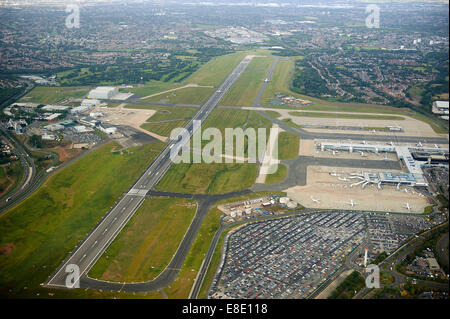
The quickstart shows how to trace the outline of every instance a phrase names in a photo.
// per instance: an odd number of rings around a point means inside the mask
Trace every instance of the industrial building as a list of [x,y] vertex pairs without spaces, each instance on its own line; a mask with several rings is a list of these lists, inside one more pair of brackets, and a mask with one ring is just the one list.
[[436,114],[449,114],[449,101],[434,101],[432,105],[432,112]]
[[100,103],[101,102],[97,99],[83,99],[81,103],[81,106],[92,107],[98,106]]
[[88,95],[88,98],[91,99],[110,99],[116,95],[118,94],[118,89],[115,87],[97,87],[97,88],[90,91]]

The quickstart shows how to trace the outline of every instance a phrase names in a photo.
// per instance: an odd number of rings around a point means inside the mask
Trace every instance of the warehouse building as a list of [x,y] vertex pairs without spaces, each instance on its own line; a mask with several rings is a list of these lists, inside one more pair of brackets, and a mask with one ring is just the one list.
[[118,94],[118,89],[115,87],[98,87],[95,89],[90,91],[88,95],[88,98],[91,99],[110,99],[116,95]]

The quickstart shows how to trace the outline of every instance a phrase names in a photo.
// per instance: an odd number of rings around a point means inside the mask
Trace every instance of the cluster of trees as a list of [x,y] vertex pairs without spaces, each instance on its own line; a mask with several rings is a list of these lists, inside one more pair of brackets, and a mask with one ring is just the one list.
[[319,73],[308,64],[308,59],[307,58],[300,60],[295,61],[295,70],[292,85],[295,92],[306,95],[319,97],[324,94],[336,95],[336,92],[331,90],[326,86],[326,82],[320,77]]
[[357,271],[353,271],[336,289],[327,299],[351,299],[355,295],[355,291],[359,291],[361,289],[365,286],[365,280],[363,276]]
[[[163,51],[171,54],[163,63],[158,57],[148,62],[135,62],[131,57],[119,57],[114,65],[107,65],[80,66],[58,78],[61,84],[74,86],[81,85],[97,85],[101,83],[108,84],[141,83],[152,80],[169,82],[170,81],[181,81],[194,72],[204,63],[214,57],[233,52],[232,51],[218,48],[200,48],[193,50],[185,50]],[[192,56],[194,59],[181,59],[176,56]],[[164,52],[158,49],[156,53]]]

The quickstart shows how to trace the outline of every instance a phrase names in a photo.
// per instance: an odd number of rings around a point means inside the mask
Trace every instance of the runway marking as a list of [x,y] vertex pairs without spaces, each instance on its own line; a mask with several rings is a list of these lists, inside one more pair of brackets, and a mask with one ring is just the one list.
[[106,228],[103,233],[106,233],[108,230],[108,228]]
[[81,257],[80,262],[86,257],[86,254],[85,254]]
[[95,241],[93,245],[90,246],[93,247],[98,243],[98,242],[99,241]]

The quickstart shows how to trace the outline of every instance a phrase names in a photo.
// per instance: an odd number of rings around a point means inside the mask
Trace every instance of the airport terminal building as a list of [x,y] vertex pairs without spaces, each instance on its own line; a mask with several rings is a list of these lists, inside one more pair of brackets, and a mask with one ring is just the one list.
[[412,156],[412,153],[425,153],[431,156],[443,156],[448,159],[448,149],[423,147],[397,146],[398,145],[370,144],[340,143],[332,142],[321,142],[319,145],[321,151],[333,150],[353,152],[396,153],[397,156],[407,168],[408,172],[399,174],[390,172],[375,173],[363,172],[360,174],[352,174],[358,181],[349,186],[353,186],[362,185],[363,189],[368,184],[376,184],[380,187],[385,184],[389,185],[426,186],[428,185],[423,173],[422,167],[431,165],[429,161],[419,161]]

